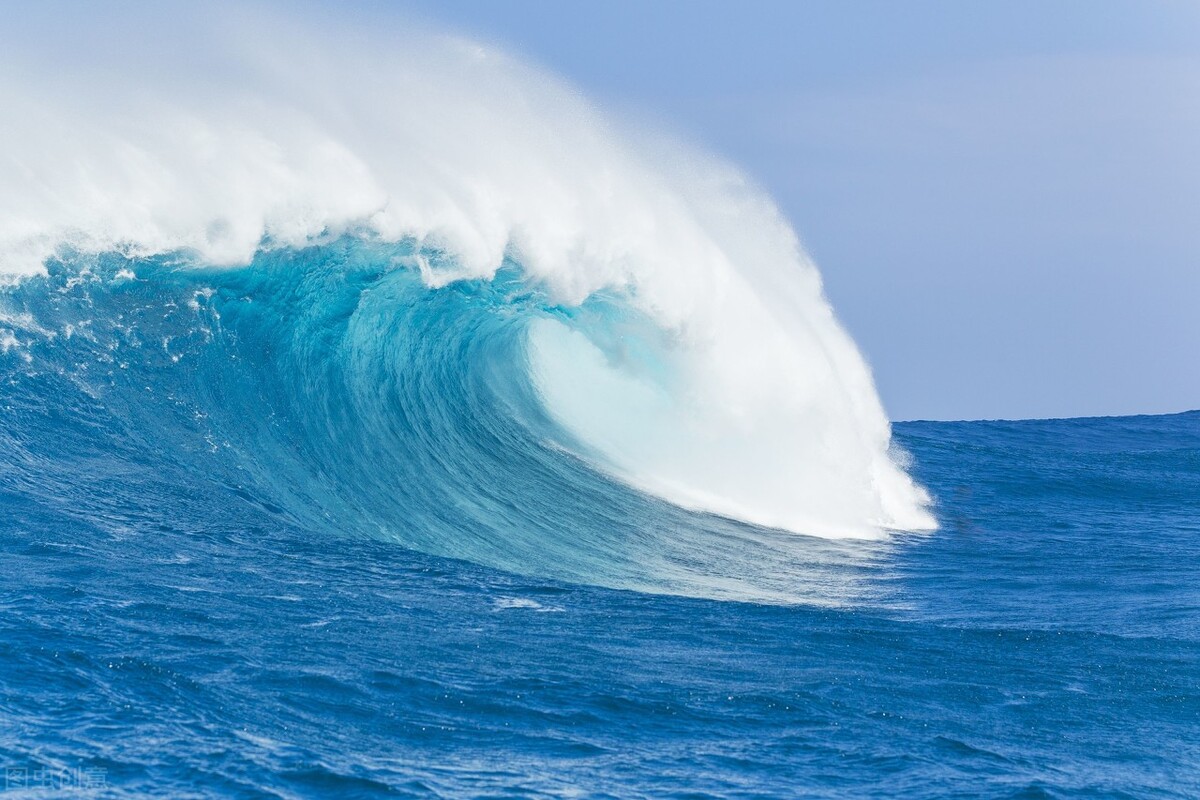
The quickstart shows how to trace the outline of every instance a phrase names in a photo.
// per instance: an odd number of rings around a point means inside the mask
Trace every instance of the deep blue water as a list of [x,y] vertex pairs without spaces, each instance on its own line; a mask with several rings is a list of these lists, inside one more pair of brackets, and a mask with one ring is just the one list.
[[895,433],[936,502],[939,531],[872,542],[835,542],[769,531],[680,510],[612,483],[555,442],[521,375],[522,321],[547,313],[594,325],[614,314],[600,299],[581,310],[556,309],[514,277],[429,291],[377,252],[340,245],[261,257],[251,268],[218,272],[177,268],[169,262],[74,257],[50,264],[49,275],[0,290],[0,761],[11,796],[299,797],[454,796],[521,797],[1194,797],[1200,795],[1200,414],[1048,421],[897,424]]

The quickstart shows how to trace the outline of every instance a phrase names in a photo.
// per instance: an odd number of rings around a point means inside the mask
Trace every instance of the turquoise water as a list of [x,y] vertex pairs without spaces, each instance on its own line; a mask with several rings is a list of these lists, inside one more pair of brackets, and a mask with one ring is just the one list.
[[161,260],[66,256],[49,264],[49,275],[0,289],[0,757],[8,791],[33,796],[295,797],[456,796],[523,797],[1193,797],[1200,786],[1200,415],[1016,422],[900,423],[894,433],[935,502],[940,530],[870,541],[833,541],[767,530],[677,508],[624,487],[593,468],[543,411],[529,383],[522,347],[530,321],[549,316],[586,331],[614,323],[621,309],[598,297],[578,309],[559,308],[521,280],[515,263],[495,283],[462,283],[432,291],[394,261],[406,253],[346,242],[261,256],[248,268],[208,272]]

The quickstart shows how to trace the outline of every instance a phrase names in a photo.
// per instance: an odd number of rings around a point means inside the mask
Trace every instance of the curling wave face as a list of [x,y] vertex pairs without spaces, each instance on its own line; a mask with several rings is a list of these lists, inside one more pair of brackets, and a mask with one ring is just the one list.
[[[787,531],[827,537],[876,537],[888,529],[931,529],[926,496],[891,458],[890,430],[866,365],[823,297],[818,273],[773,205],[733,169],[678,144],[619,128],[551,77],[476,44],[427,33],[392,36],[231,11],[166,26],[141,20],[142,42],[117,56],[84,50],[47,69],[63,53],[24,46],[19,25],[8,30],[0,94],[16,122],[0,134],[0,269],[21,282],[6,295],[5,352],[50,359],[24,346],[46,330],[45,347],[72,348],[63,326],[153,340],[190,367],[152,378],[190,382],[180,402],[212,421],[215,448],[244,449],[237,467],[284,494],[329,494],[285,504],[291,515],[329,515],[338,507],[423,549],[512,567],[531,558],[593,575],[601,562],[617,572],[647,555],[617,533],[601,544],[572,537],[563,506],[622,530],[657,501]],[[96,313],[47,322],[50,300],[31,293],[85,284],[106,287]],[[156,302],[172,320],[192,303],[195,328],[148,329]],[[654,546],[661,557],[668,529],[694,527],[698,515],[666,509]],[[182,354],[171,348],[221,331],[236,339]],[[158,63],[154,34],[187,57]],[[136,295],[140,304],[135,327],[121,303]]]
[[601,297],[574,308],[555,305],[511,263],[493,277],[429,290],[416,271],[396,266],[416,253],[409,244],[373,245],[349,237],[320,247],[264,253],[244,268],[198,269],[169,258],[69,255],[48,261],[48,272],[0,291],[3,381],[9,417],[2,444],[14,475],[28,476],[24,491],[69,515],[101,522],[122,536],[130,513],[170,528],[204,529],[206,519],[225,519],[227,503],[256,510],[240,524],[261,527],[261,517],[328,536],[367,535],[440,556],[459,558],[521,574],[655,592],[787,602],[844,603],[856,597],[864,569],[884,555],[877,547],[822,541],[686,510],[625,486],[579,455],[590,450],[551,416],[533,375],[535,331],[548,324],[610,338],[614,309]]

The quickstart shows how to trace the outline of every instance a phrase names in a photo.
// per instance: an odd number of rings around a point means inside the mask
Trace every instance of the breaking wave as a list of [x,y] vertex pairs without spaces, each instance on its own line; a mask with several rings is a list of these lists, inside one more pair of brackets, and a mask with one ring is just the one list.
[[676,142],[614,123],[562,82],[484,45],[431,32],[370,30],[261,12],[175,13],[145,11],[117,50],[68,38],[50,46],[16,23],[0,35],[0,97],[12,121],[0,134],[0,270],[10,278],[0,298],[0,348],[12,392],[48,392],[48,375],[63,383],[45,402],[69,402],[64,390],[92,398],[92,422],[129,438],[104,445],[172,461],[199,484],[232,487],[307,525],[376,530],[420,550],[567,578],[673,589],[702,574],[769,585],[792,532],[827,538],[866,538],[934,527],[927,497],[896,462],[887,421],[867,366],[823,296],[819,274],[773,203],[733,168]]

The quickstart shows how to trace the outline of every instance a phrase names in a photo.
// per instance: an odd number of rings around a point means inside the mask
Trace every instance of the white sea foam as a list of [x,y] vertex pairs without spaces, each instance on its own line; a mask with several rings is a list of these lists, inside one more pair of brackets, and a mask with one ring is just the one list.
[[466,277],[489,277],[511,255],[562,304],[576,305],[600,290],[622,294],[661,330],[661,368],[649,369],[614,345],[549,319],[532,327],[529,353],[536,382],[552,416],[587,445],[589,454],[626,481],[683,505],[810,534],[869,537],[886,528],[932,528],[925,495],[888,456],[890,429],[866,365],[823,297],[819,275],[775,206],[735,169],[689,148],[613,124],[569,86],[496,50],[461,38],[382,26],[368,30],[270,12],[128,11],[107,23],[122,36],[46,38],[17,19],[0,34],[0,152],[0,273],[32,275],[59,247],[149,255],[188,249],[212,265],[244,264],[261,245],[299,246],[350,231],[390,240],[410,238],[452,256],[421,268],[431,287]]

